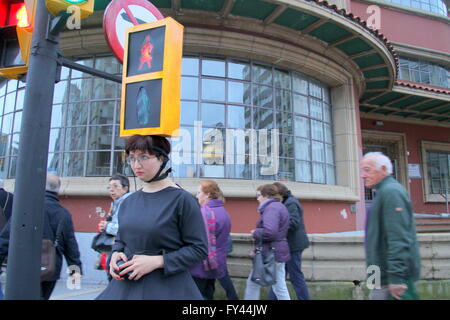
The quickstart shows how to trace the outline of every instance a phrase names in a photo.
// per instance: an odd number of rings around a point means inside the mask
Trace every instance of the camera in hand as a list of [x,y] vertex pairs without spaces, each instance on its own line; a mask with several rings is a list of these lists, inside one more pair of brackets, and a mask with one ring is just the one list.
[[[116,263],[117,266],[119,267],[124,264],[125,264],[125,261],[123,260],[118,260]],[[132,272],[131,271],[122,276],[121,277],[127,280],[128,280],[128,279]],[[114,270],[115,273],[120,276],[120,273],[124,270]]]

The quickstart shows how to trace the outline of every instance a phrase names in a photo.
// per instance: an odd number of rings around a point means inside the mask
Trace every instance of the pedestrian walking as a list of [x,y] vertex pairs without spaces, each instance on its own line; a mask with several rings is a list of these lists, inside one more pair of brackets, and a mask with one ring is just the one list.
[[[116,236],[119,228],[118,219],[119,211],[121,203],[129,196],[131,196],[129,179],[125,176],[120,174],[114,174],[109,180],[108,184],[107,189],[113,201],[106,219],[99,221],[98,228],[99,232],[104,232],[108,235],[114,237]],[[108,275],[109,282],[112,278],[109,273],[109,269],[106,265],[107,256],[111,253],[112,248],[111,246],[111,250],[103,252],[99,254],[99,264],[101,268],[105,269]]]
[[[216,279],[221,279],[228,276],[227,265],[228,241],[231,229],[231,219],[221,199],[221,191],[217,183],[212,180],[203,180],[198,188],[197,197],[200,204],[208,240],[208,259],[198,263],[191,268],[190,272],[200,291],[206,300],[213,300],[215,289],[215,283]],[[234,295],[237,296],[231,278],[229,282],[224,281],[226,287],[225,290],[234,291]]]
[[[310,300],[309,292],[302,269],[302,256],[303,250],[309,247],[309,240],[307,236],[304,221],[303,209],[299,201],[294,197],[289,189],[283,184],[279,182],[272,183],[278,190],[279,195],[282,197],[282,202],[286,207],[289,213],[289,226],[287,238],[291,259],[286,262],[286,271],[296,293],[298,300]],[[276,298],[272,288],[269,293],[269,300],[275,300]]]
[[[285,277],[285,263],[290,260],[289,247],[287,241],[287,234],[289,226],[289,214],[287,209],[280,201],[278,197],[278,189],[272,184],[267,184],[257,188],[257,200],[259,203],[258,212],[260,213],[260,217],[256,225],[256,229],[251,231],[255,243],[262,241],[263,254],[269,250],[269,246],[275,248],[276,274],[276,283],[271,286],[278,300],[290,300],[290,296],[287,287]],[[246,283],[245,296],[245,300],[259,300],[261,286],[251,280],[253,271],[252,269]]]
[[416,233],[415,221],[411,201],[404,187],[392,177],[392,164],[389,158],[380,152],[372,152],[365,154],[361,162],[361,173],[365,186],[376,191],[374,200],[366,218],[365,246],[367,267],[377,271],[374,276],[380,275],[375,281],[375,288],[371,290],[369,298],[373,300],[402,299],[418,299],[414,283],[420,278],[420,258]]
[[[70,281],[74,282],[81,278],[82,270],[82,264],[80,258],[80,254],[77,241],[75,237],[74,229],[72,219],[70,212],[59,203],[58,193],[59,193],[61,182],[59,177],[53,174],[47,174],[45,198],[44,209],[45,207],[44,217],[43,238],[52,240],[54,242],[57,237],[55,273],[44,281],[41,282],[41,299],[45,300],[49,299],[53,291],[57,281],[60,277],[62,266],[63,255],[70,269]],[[10,231],[10,220],[0,235],[0,263],[4,260],[8,254],[8,250]]]
[[166,137],[134,135],[127,139],[125,147],[128,163],[137,177],[145,183],[143,188],[135,192],[122,202],[118,219],[119,227],[110,259],[110,273],[113,279],[97,299],[112,300],[181,299],[203,299],[200,292],[189,272],[190,267],[207,258],[207,241],[204,223],[197,200],[189,193],[172,182],[168,177],[170,169],[165,168],[169,160],[170,144]]

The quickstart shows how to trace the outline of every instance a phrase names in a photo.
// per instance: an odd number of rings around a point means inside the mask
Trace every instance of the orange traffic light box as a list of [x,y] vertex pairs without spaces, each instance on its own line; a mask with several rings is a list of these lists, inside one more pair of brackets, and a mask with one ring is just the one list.
[[183,26],[169,17],[157,21],[135,26],[128,29],[126,33],[125,53],[123,66],[120,132],[121,137],[129,136],[135,134],[149,135],[174,136],[180,125],[180,89],[183,36]]

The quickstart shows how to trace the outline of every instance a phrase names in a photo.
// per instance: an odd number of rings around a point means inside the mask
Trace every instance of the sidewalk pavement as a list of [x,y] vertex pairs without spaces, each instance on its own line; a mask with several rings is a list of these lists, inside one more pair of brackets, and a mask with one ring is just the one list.
[[57,283],[50,299],[51,300],[93,300],[106,288],[106,284],[100,284],[84,283],[82,282],[79,289],[73,288],[75,289],[70,289],[67,284],[65,280],[61,280],[57,282]]

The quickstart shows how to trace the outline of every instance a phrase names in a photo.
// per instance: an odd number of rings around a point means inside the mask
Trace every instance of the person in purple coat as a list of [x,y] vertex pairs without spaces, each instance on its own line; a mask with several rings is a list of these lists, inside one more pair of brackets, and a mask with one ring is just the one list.
[[206,300],[213,300],[215,288],[215,280],[223,278],[228,275],[227,266],[228,240],[231,229],[231,220],[229,215],[225,208],[221,198],[221,191],[217,183],[212,180],[202,180],[198,189],[197,198],[201,206],[201,210],[205,224],[208,240],[208,258],[198,263],[191,268],[190,272],[200,291]]
[[[256,244],[262,239],[263,253],[268,251],[271,245],[275,250],[276,272],[276,283],[272,285],[272,289],[278,300],[290,300],[290,296],[287,287],[285,277],[285,263],[290,260],[290,252],[287,240],[287,234],[289,226],[289,213],[286,207],[281,203],[278,197],[278,190],[273,184],[267,184],[257,188],[257,199],[259,203],[258,211],[261,215],[256,225],[256,229],[251,231]],[[251,280],[253,271],[252,269],[248,278],[245,293],[245,300],[259,300],[261,286]]]

